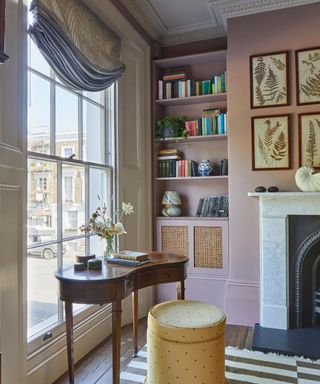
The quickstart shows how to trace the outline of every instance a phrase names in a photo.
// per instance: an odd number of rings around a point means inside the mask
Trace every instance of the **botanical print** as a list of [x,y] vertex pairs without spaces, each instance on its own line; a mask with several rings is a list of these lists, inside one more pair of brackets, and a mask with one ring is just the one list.
[[315,168],[320,168],[320,113],[318,114],[304,114],[300,115],[300,128],[299,132],[300,136],[300,166],[309,166]]
[[281,116],[259,117],[252,118],[253,140],[253,169],[289,169],[289,118],[286,114]]
[[316,49],[311,49],[297,52],[297,60],[298,82],[298,104],[315,103],[320,103],[320,48],[314,48]]
[[288,104],[287,91],[287,54],[286,52],[280,53],[268,55],[252,56],[251,61],[251,107],[255,108],[260,107],[268,107]]

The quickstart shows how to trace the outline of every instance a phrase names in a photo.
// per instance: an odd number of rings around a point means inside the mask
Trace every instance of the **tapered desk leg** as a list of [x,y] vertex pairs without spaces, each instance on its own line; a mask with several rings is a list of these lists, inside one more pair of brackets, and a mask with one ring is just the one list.
[[122,314],[121,305],[121,299],[112,303],[112,318],[113,340],[113,384],[120,384],[120,360],[121,340],[121,312]]
[[136,357],[138,352],[138,290],[137,290],[132,293],[132,309],[133,329],[133,337],[134,353],[134,357]]
[[72,303],[68,302],[65,302],[66,324],[67,349],[68,365],[69,382],[70,384],[74,384],[74,361],[73,340],[73,312]]
[[185,281],[183,280],[179,281],[181,282],[177,282],[177,299],[180,300],[184,300],[185,298]]

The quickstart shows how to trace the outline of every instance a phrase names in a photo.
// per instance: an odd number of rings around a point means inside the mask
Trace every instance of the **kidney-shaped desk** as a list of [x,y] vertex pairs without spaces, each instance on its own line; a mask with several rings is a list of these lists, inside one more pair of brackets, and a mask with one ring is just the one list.
[[178,299],[184,299],[184,281],[187,275],[187,266],[188,258],[171,254],[152,252],[149,255],[151,262],[138,267],[126,267],[114,264],[103,263],[103,270],[88,270],[79,272],[75,272],[73,266],[59,269],[56,273],[56,277],[59,282],[59,291],[60,299],[65,301],[67,346],[69,377],[70,384],[74,384],[73,339],[73,316],[72,303],[89,304],[99,304],[112,303],[113,357],[113,384],[120,384],[120,353],[121,331],[121,301],[132,293],[133,333],[135,354],[137,351],[138,346],[137,337],[138,311],[138,289],[162,283],[177,282],[177,295]]

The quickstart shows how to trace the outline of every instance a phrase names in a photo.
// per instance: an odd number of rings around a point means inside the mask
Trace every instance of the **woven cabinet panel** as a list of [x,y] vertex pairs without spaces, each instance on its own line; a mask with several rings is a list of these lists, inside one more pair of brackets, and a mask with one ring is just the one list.
[[161,226],[161,234],[162,252],[172,253],[183,256],[188,256],[188,226]]
[[222,269],[223,265],[222,227],[218,227],[195,226],[194,229],[194,261],[195,267],[213,268],[218,269]]

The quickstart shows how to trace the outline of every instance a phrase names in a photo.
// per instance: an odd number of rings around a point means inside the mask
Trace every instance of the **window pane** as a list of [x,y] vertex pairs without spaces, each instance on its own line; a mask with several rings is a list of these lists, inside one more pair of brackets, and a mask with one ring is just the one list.
[[29,66],[34,69],[48,76],[50,76],[50,67],[44,58],[40,51],[34,43],[32,39],[29,36]]
[[31,151],[49,154],[50,150],[50,83],[36,75],[29,73],[30,83],[29,82],[28,103],[28,150]]
[[[28,254],[27,269],[28,269],[27,278],[28,318],[28,336],[31,336],[39,332],[58,321],[58,309],[57,286],[57,282],[54,276],[54,273],[57,267],[57,260],[55,257],[51,259],[43,259],[39,254]],[[51,245],[47,247],[53,253],[55,253],[58,245]]]
[[[72,265],[76,262],[76,256],[79,255],[85,254],[85,238],[81,238],[76,240],[63,242],[63,266]],[[81,304],[73,304],[73,312],[76,312],[87,307],[87,305]],[[65,315],[65,310],[64,313]]]
[[101,208],[104,203],[111,213],[111,172],[108,170],[96,168],[90,168],[89,174],[90,180],[90,201],[89,205],[90,211],[90,216],[94,212],[99,205]]
[[85,221],[85,176],[84,167],[71,165],[67,164],[63,164],[62,169],[62,188],[63,210],[63,237],[68,237],[80,234],[79,228]]
[[104,138],[102,129],[103,119],[102,109],[91,103],[83,100],[83,145],[84,149],[83,151],[85,160],[93,162],[100,163],[104,162],[103,158]]
[[73,265],[76,261],[76,256],[85,254],[85,238],[81,238],[76,240],[68,241],[63,242],[63,264],[64,266]]
[[78,153],[78,97],[75,95],[58,86],[56,88],[56,155],[59,156],[65,157],[64,147],[72,148],[73,154],[75,154],[75,158],[79,158]]
[[94,254],[97,256],[95,257],[103,256],[106,248],[106,241],[102,239],[101,239],[97,236],[91,236],[90,239],[90,253]]
[[[49,161],[42,161],[31,158],[28,161],[28,204],[27,221],[28,225],[27,232],[27,244],[29,248],[37,244],[51,241],[57,239],[57,168],[56,163]],[[28,249],[28,253],[42,257],[47,256],[42,253],[46,250],[42,247],[38,247],[33,249]]]
[[93,92],[83,91],[83,95],[88,98],[89,98],[94,101],[101,104],[104,104],[104,92]]

